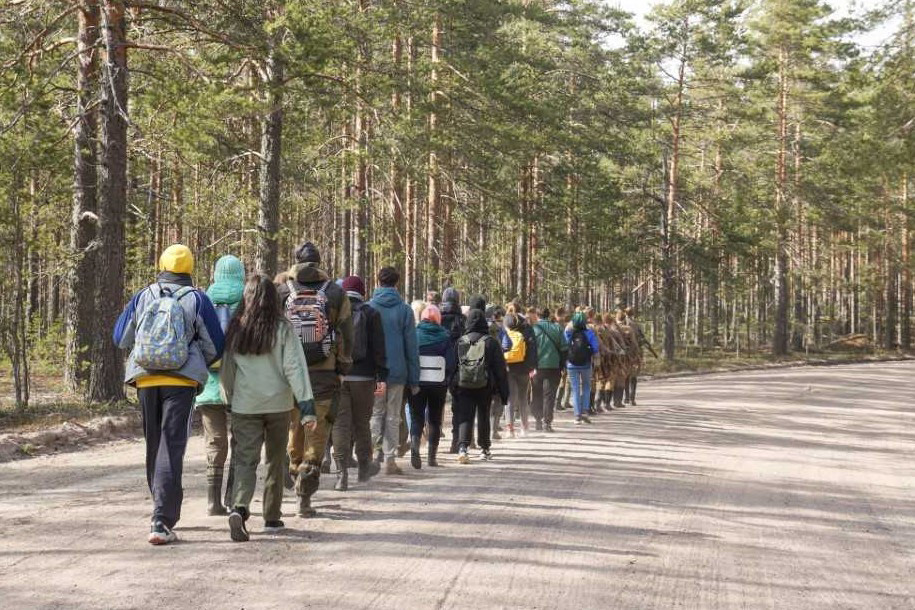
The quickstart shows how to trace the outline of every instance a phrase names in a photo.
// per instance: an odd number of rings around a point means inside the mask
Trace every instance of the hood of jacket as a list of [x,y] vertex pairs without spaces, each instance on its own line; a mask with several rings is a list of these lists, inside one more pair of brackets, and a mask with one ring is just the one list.
[[472,310],[476,309],[481,311],[485,311],[487,307],[486,301],[484,297],[480,295],[471,296],[468,302],[469,308]]
[[208,287],[207,294],[214,304],[222,304],[235,305],[241,301],[244,292],[245,274],[243,265],[237,257],[228,255],[220,258],[216,263],[213,276],[214,283]]
[[373,292],[372,301],[372,305],[388,309],[396,307],[404,303],[403,299],[395,287],[379,287]]
[[424,320],[416,327],[417,343],[419,348],[430,345],[447,341],[450,337],[448,331],[440,325],[429,321]]
[[480,309],[471,309],[467,316],[466,323],[465,334],[477,333],[482,334],[489,334],[489,325],[485,317],[484,312]]
[[179,287],[193,287],[193,279],[189,273],[177,273],[169,271],[163,271],[157,274],[156,282],[159,284],[172,284]]
[[442,306],[450,305],[460,312],[460,294],[458,290],[452,287],[448,287],[443,291],[442,298]]
[[289,275],[295,279],[299,284],[312,284],[320,282],[327,282],[330,278],[326,273],[318,267],[318,263],[311,262],[295,264],[289,271]]

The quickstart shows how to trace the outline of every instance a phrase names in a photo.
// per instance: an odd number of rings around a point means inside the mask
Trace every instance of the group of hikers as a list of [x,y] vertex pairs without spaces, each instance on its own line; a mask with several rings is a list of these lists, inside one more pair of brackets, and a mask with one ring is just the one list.
[[437,467],[446,403],[451,396],[451,451],[461,465],[471,463],[470,451],[478,448],[480,460],[492,460],[492,440],[524,436],[533,430],[553,433],[554,411],[572,408],[576,424],[591,423],[590,417],[634,403],[643,345],[650,348],[630,308],[600,316],[590,307],[572,311],[525,308],[516,300],[504,306],[487,304],[483,296],[474,296],[462,307],[459,292],[452,286],[408,304],[398,292],[399,274],[393,266],[380,269],[370,299],[364,279],[353,275],[334,281],[323,269],[319,249],[308,241],[296,249],[294,266],[272,279],[259,273],[248,275],[241,260],[229,254],[216,261],[212,283],[204,292],[193,287],[194,255],[185,245],[171,245],[160,256],[157,280],[133,296],[115,324],[114,342],[129,353],[124,381],[137,389],[146,444],[146,474],[154,505],[148,542],[155,545],[174,543],[183,500],[182,467],[194,409],[200,410],[207,455],[208,515],[228,515],[231,540],[249,541],[248,521],[262,452],[265,464],[263,499],[264,533],[282,531],[281,506],[285,488],[296,490],[300,518],[317,515],[311,503],[323,473],[335,471],[337,492],[349,489],[349,469],[355,466],[359,483],[379,474],[402,475],[397,459],[409,453],[413,469],[423,468],[422,441],[427,441],[426,466]]

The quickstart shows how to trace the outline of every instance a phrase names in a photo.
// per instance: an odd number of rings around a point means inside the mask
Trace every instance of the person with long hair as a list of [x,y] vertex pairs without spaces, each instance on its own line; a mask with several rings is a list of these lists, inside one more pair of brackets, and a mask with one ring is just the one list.
[[226,403],[232,405],[232,435],[235,440],[234,489],[229,523],[232,541],[242,542],[250,539],[246,524],[250,515],[249,508],[255,489],[257,468],[264,446],[266,459],[266,471],[263,501],[264,533],[277,533],[285,527],[281,519],[286,446],[288,435],[291,404],[297,404],[299,419],[306,428],[313,431],[317,421],[314,399],[304,350],[290,323],[284,318],[276,285],[267,277],[259,274],[250,277],[246,282],[242,299],[228,327],[221,379],[222,392]]

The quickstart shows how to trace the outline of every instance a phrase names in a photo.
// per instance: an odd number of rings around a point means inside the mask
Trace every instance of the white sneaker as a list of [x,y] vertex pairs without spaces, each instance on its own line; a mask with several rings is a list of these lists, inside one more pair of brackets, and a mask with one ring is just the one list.
[[480,454],[480,458],[485,461],[491,461],[492,459],[492,454],[490,450],[491,449],[481,449]]
[[155,545],[164,545],[169,544],[178,540],[177,535],[160,521],[152,522],[150,533],[148,537],[148,543]]
[[462,447],[459,451],[458,463],[463,464],[470,464],[470,459],[466,449]]

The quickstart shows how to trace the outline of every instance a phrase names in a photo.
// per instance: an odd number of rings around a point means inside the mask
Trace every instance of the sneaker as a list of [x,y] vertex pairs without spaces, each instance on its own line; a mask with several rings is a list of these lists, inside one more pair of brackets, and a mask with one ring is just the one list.
[[581,415],[575,418],[575,425],[580,425],[583,423]]
[[460,448],[459,453],[458,462],[461,464],[470,464],[470,459],[466,448]]
[[276,534],[282,532],[286,526],[282,520],[272,520],[270,521],[265,521],[263,532],[267,534]]
[[152,523],[148,540],[149,543],[155,545],[164,545],[169,544],[178,540],[177,535],[160,521]]
[[482,449],[480,455],[481,459],[485,461],[491,461],[492,459],[492,454],[490,450],[491,449]]
[[241,513],[236,510],[233,510],[229,517],[230,536],[233,541],[238,542],[244,542],[249,541],[249,534],[246,528],[245,520]]
[[590,424],[592,423],[591,419],[586,415],[584,415],[583,414],[582,419],[585,423]]
[[547,423],[546,423],[543,428],[546,433],[554,433],[554,430],[551,424]]
[[385,475],[402,475],[403,473],[402,469],[396,464],[395,458],[388,458],[385,462]]

